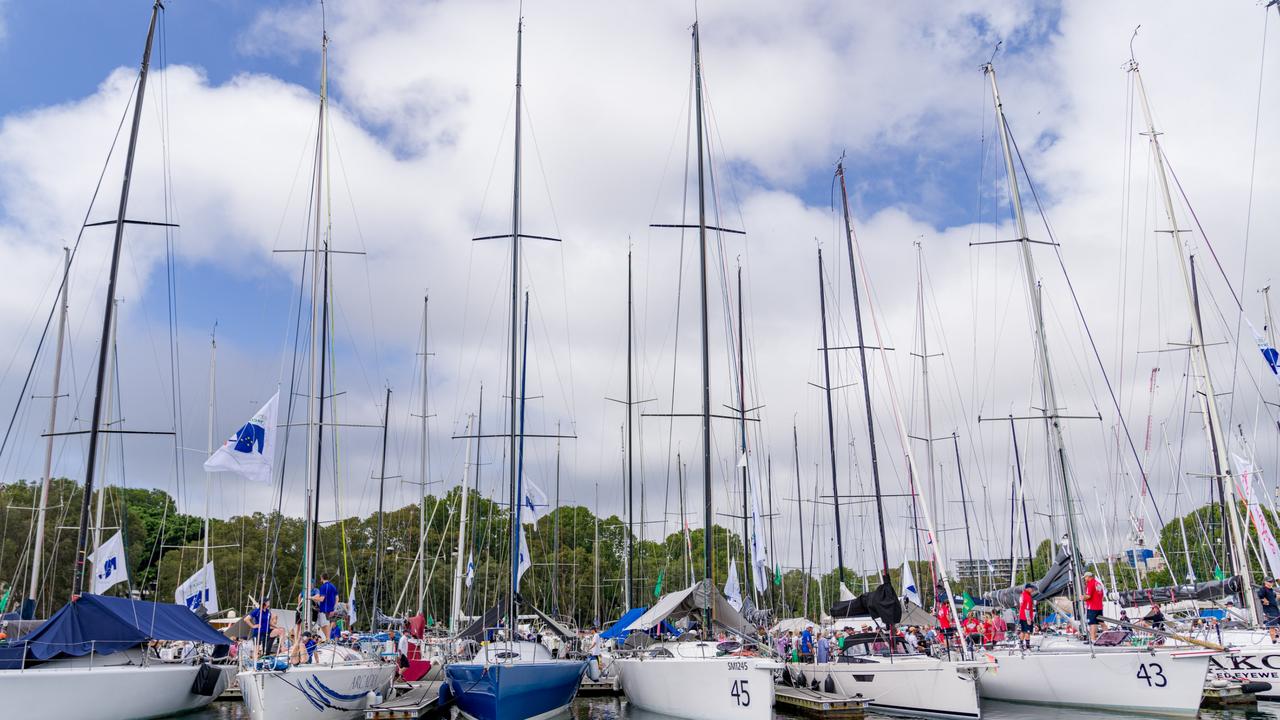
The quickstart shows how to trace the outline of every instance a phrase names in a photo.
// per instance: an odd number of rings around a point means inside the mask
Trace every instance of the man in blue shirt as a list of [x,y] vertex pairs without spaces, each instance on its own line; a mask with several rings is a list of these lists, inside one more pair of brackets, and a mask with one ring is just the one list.
[[802,633],[800,639],[800,645],[799,652],[801,662],[812,662],[813,648],[813,626],[809,625]]
[[315,605],[318,614],[316,620],[322,631],[321,637],[328,637],[331,630],[331,623],[328,615],[335,610],[338,597],[338,589],[330,582],[328,574],[320,574],[320,584],[315,590],[311,598]]
[[1268,628],[1271,640],[1273,644],[1277,642],[1277,636],[1280,631],[1280,606],[1277,602],[1277,596],[1272,579],[1264,579],[1263,586],[1256,591],[1264,618],[1264,626]]
[[279,637],[283,634],[279,627],[275,626],[275,619],[271,612],[269,599],[264,598],[261,602],[259,607],[252,609],[244,619],[251,629],[251,637],[255,641],[256,651],[259,655],[269,654],[273,651],[272,644],[272,638]]

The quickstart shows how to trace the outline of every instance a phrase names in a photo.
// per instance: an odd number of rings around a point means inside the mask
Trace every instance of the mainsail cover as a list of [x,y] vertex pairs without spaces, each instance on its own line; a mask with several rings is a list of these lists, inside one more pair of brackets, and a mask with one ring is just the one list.
[[1168,603],[1187,600],[1208,601],[1240,593],[1243,586],[1241,575],[1220,580],[1149,588],[1141,590],[1129,590],[1116,593],[1116,600],[1123,606],[1128,607],[1146,605],[1153,603]]
[[[1065,551],[1060,550],[1054,561],[1040,580],[1034,583],[1033,598],[1038,601],[1069,593],[1072,561],[1071,555]],[[978,600],[978,604],[992,607],[1017,608],[1023,587],[1021,584],[1007,588],[994,591]]]
[[842,600],[835,603],[830,610],[830,615],[834,618],[843,618],[865,616],[880,620],[887,625],[897,625],[902,621],[903,609],[896,591],[891,583],[884,583],[874,590],[849,600]]

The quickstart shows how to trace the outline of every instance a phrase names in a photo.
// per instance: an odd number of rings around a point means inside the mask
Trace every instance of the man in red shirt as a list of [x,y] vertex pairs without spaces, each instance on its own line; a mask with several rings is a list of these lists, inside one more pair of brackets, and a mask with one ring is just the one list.
[[984,624],[976,611],[971,611],[962,623],[962,629],[969,642],[971,647],[978,648],[983,644]]
[[938,620],[938,625],[943,635],[944,645],[950,646],[950,638],[954,635],[954,624],[951,617],[950,606],[950,602],[940,599],[937,603],[936,613]]
[[1085,573],[1085,584],[1084,595],[1082,599],[1085,604],[1089,637],[1091,643],[1096,641],[1097,630],[1101,623],[1101,614],[1103,609],[1104,591],[1101,582],[1095,577],[1092,571]]
[[1034,585],[1026,582],[1022,591],[1019,601],[1018,614],[1020,643],[1023,648],[1029,648],[1035,615],[1035,604],[1032,592]]

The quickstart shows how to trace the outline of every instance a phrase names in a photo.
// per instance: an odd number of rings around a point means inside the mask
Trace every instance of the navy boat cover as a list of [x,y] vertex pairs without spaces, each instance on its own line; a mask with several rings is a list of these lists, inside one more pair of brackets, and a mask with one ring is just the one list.
[[66,605],[31,633],[0,648],[0,668],[18,667],[25,660],[28,664],[58,657],[115,653],[153,640],[188,641],[226,647],[231,641],[182,605],[161,603],[90,594],[84,594]]

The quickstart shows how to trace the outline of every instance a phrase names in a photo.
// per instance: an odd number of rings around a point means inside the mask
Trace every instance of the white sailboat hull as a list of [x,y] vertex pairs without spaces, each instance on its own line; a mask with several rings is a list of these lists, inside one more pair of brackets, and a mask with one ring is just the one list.
[[1211,651],[1132,650],[1091,653],[1084,647],[1080,650],[1013,652],[997,654],[998,668],[983,674],[978,681],[982,698],[1015,702],[1068,706],[1172,716],[1195,716],[1199,708]]
[[225,687],[225,678],[209,697],[190,692],[200,666],[184,664],[114,665],[90,667],[87,662],[78,665],[51,663],[25,670],[0,670],[0,717],[30,720],[62,720],[69,717],[78,720],[137,720],[175,715],[198,709],[211,703]]
[[687,720],[773,720],[774,670],[782,668],[781,663],[757,658],[722,657],[696,658],[670,658],[630,658],[617,660],[614,665],[618,672],[620,684],[629,702],[644,710]]
[[980,705],[977,677],[985,666],[979,663],[965,663],[946,661],[924,656],[914,656],[895,659],[868,658],[866,662],[842,663],[803,663],[789,666],[803,672],[808,681],[817,680],[822,688],[830,677],[837,694],[847,698],[861,697],[867,700],[869,709],[880,710],[897,715],[946,718],[980,718]]
[[247,670],[239,673],[238,678],[242,698],[252,720],[343,720],[363,717],[365,709],[371,704],[374,697],[385,698],[391,687],[396,668],[393,664],[374,661],[359,661],[332,665],[310,664],[291,667],[285,671]]

